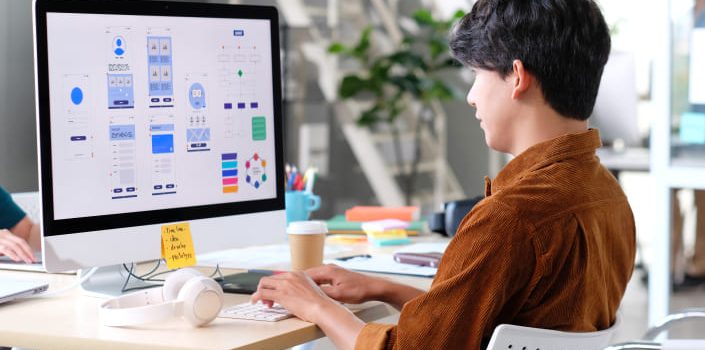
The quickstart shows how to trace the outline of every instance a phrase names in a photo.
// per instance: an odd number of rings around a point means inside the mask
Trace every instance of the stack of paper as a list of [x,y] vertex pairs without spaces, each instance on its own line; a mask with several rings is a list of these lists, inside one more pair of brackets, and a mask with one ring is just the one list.
[[409,223],[405,221],[394,219],[385,219],[362,223],[362,228],[366,233],[369,242],[378,246],[383,246],[405,244],[410,243],[410,240],[407,235],[406,229],[409,225]]
[[[365,234],[362,228],[363,222],[355,221],[347,221],[344,215],[337,215],[326,221],[328,228],[330,234]],[[411,221],[406,229],[408,235],[412,236],[429,231],[426,221]]]

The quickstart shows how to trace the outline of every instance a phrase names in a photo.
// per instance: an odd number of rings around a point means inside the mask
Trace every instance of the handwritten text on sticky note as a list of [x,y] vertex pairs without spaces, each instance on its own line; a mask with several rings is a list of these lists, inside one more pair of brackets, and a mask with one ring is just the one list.
[[167,225],[161,226],[162,246],[162,256],[165,260],[168,268],[173,269],[196,265],[196,257],[192,237],[190,231],[189,223],[178,223],[180,224]]

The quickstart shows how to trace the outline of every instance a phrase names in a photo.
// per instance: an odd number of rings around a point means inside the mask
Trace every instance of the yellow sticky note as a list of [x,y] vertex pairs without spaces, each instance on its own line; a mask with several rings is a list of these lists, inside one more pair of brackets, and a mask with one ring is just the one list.
[[171,225],[163,225],[161,228],[162,243],[161,245],[162,255],[169,269],[175,269],[196,265],[196,259],[192,236],[191,236],[189,223],[180,223]]
[[368,237],[376,239],[385,239],[392,238],[390,239],[401,238],[407,238],[407,233],[405,229],[388,229],[390,230],[378,231],[366,231]]

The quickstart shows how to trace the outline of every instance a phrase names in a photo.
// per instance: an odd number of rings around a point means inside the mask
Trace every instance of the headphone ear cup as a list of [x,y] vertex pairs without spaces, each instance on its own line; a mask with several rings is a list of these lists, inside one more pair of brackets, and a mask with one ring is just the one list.
[[197,270],[190,268],[186,268],[175,271],[168,276],[164,283],[162,292],[163,298],[165,302],[176,300],[181,289],[185,285],[187,281],[195,277],[202,276],[204,275]]
[[216,318],[222,308],[223,300],[223,291],[220,285],[211,278],[203,276],[198,276],[190,279],[184,284],[178,294],[177,300],[182,302],[181,314],[192,326],[197,327],[208,324]]

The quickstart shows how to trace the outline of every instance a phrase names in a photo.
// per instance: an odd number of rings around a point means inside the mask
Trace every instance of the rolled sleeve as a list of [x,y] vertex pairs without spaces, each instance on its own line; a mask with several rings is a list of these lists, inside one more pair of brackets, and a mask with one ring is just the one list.
[[356,341],[355,350],[377,350],[386,349],[388,344],[393,342],[393,335],[396,328],[396,325],[370,323],[364,327],[358,336]]

